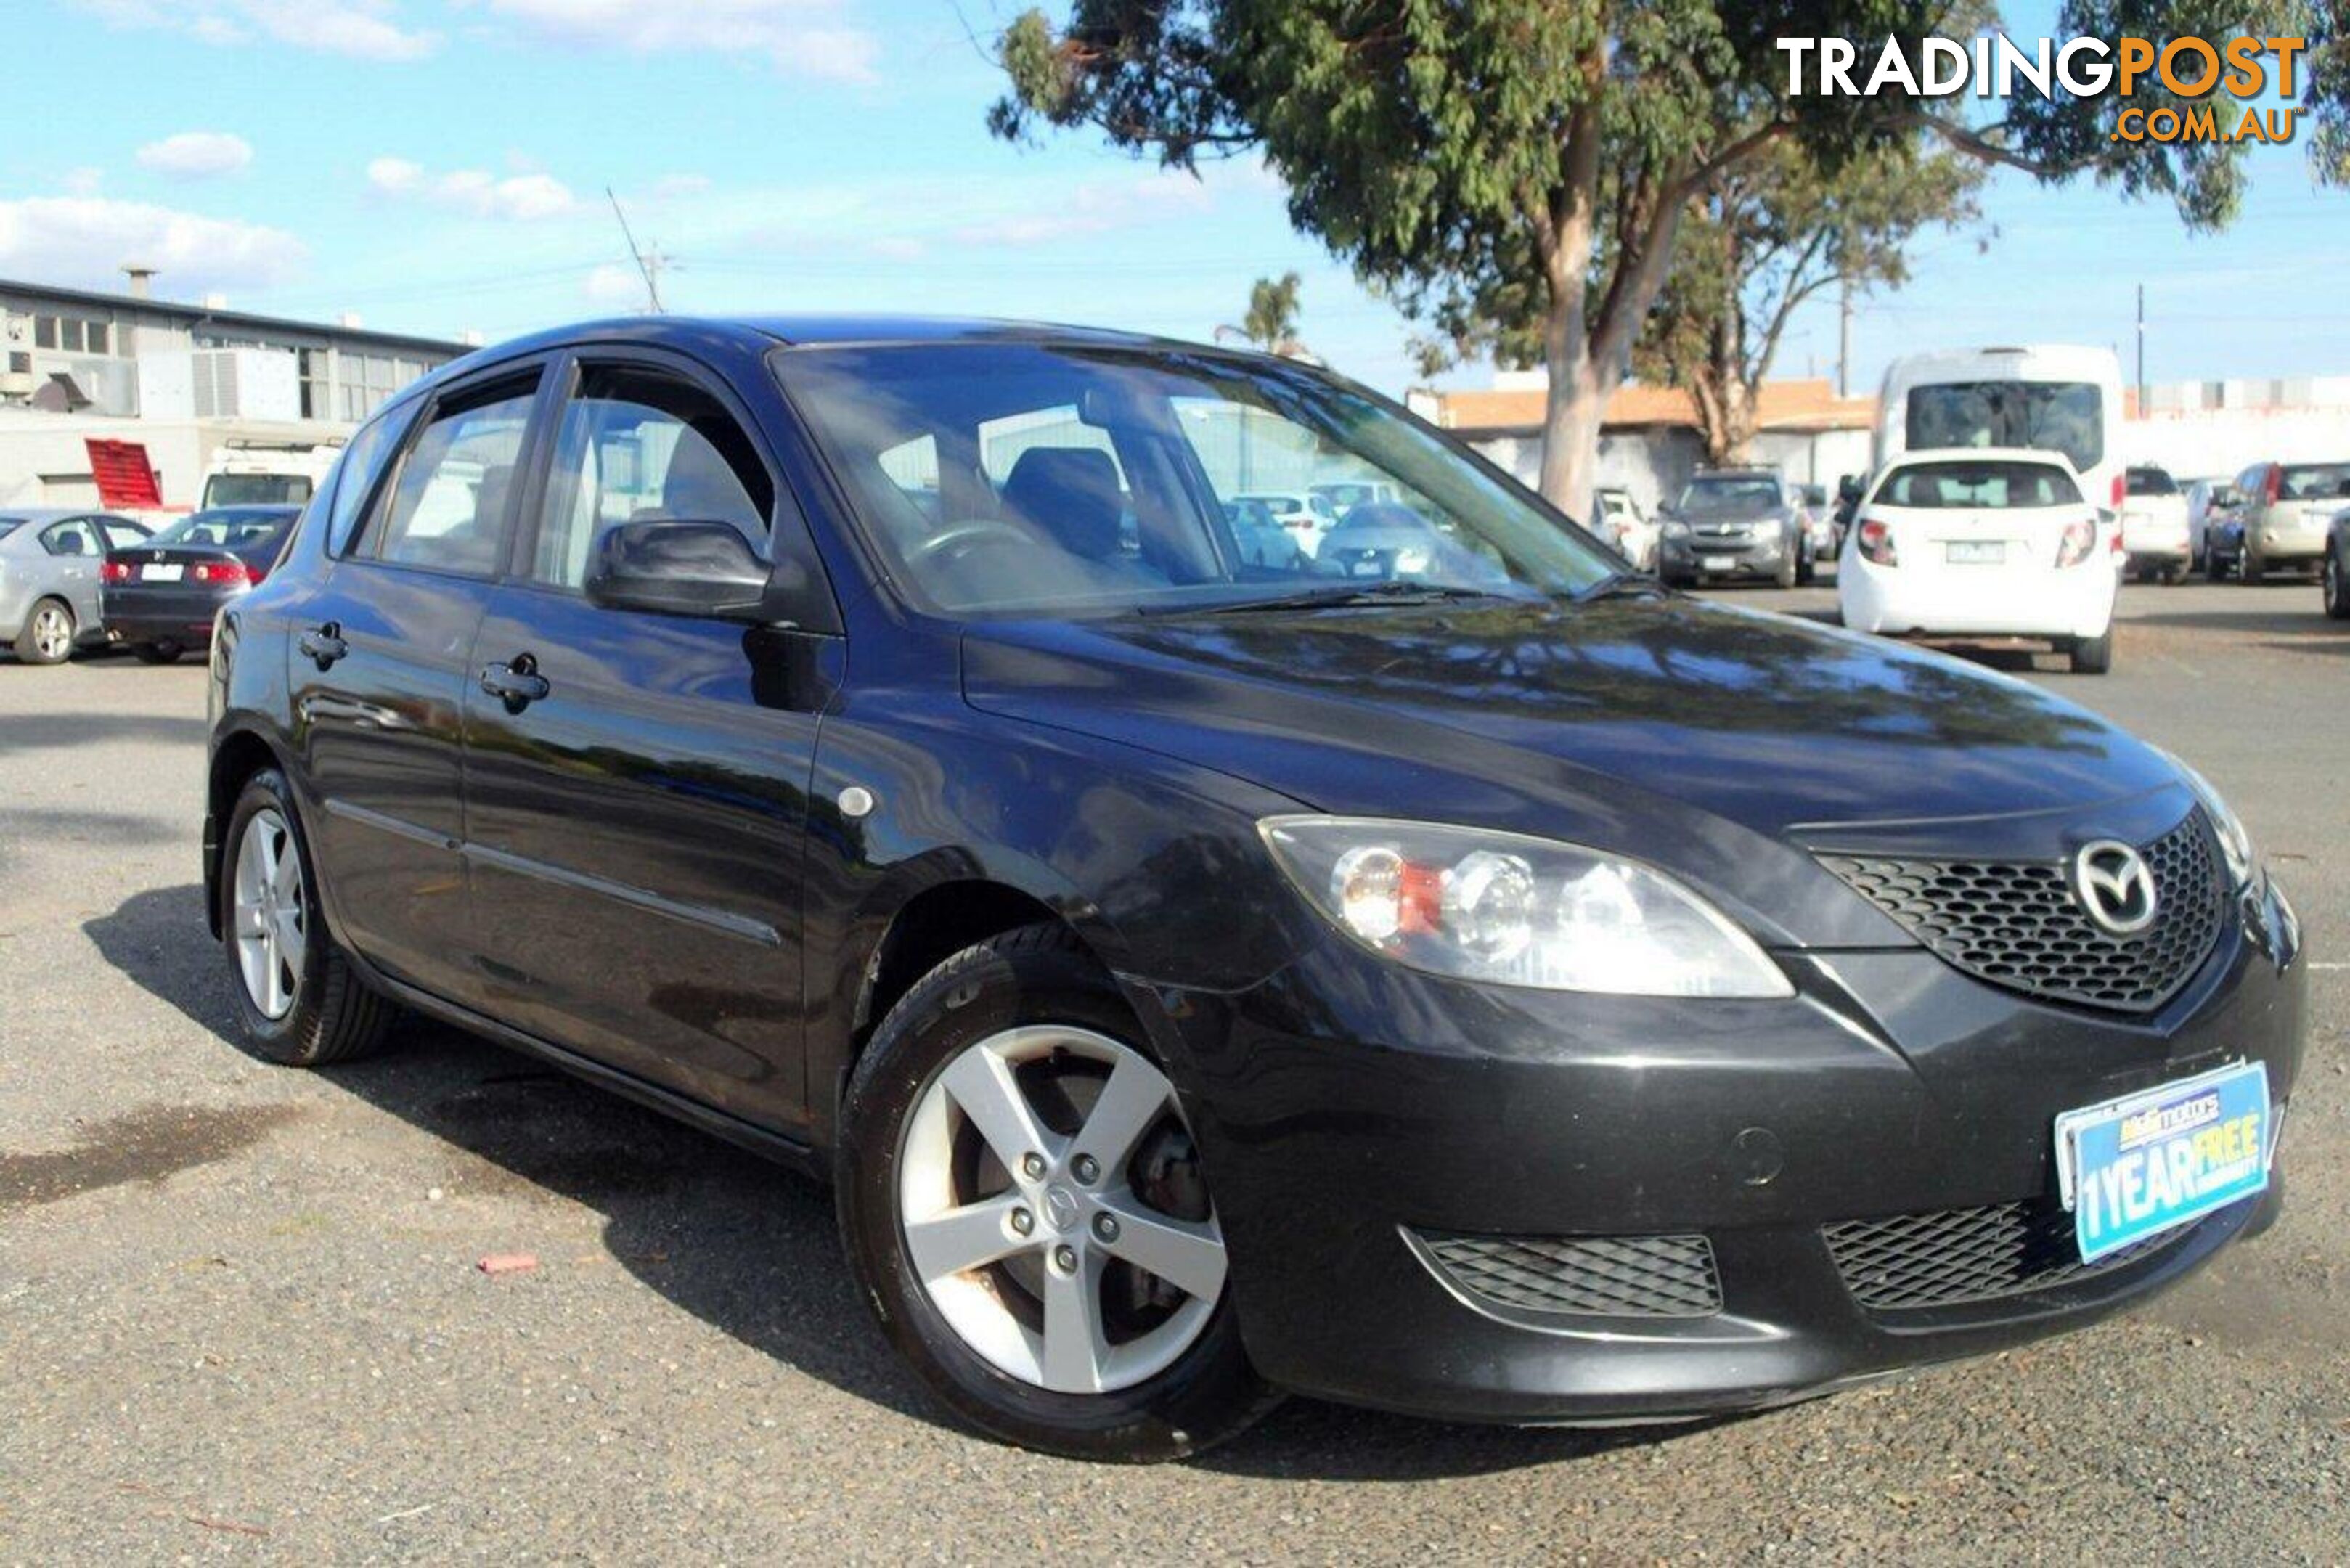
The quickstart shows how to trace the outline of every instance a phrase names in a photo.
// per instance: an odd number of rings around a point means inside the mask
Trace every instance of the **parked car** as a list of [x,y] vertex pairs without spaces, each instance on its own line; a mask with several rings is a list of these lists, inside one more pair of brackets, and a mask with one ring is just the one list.
[[1399,499],[1394,485],[1380,481],[1355,480],[1318,483],[1311,487],[1312,493],[1322,501],[1335,520],[1342,520],[1353,507],[1370,504],[1395,504]]
[[13,629],[11,647],[19,663],[50,666],[64,662],[76,648],[103,641],[104,634],[99,592],[100,560],[108,549],[148,537],[149,530],[140,524],[109,514],[73,508],[0,508],[0,629]]
[[2329,528],[2327,549],[2321,569],[2322,601],[2325,615],[2336,619],[2350,619],[2350,508],[2336,514]]
[[1318,553],[1321,541],[1336,520],[1336,513],[1324,497],[1308,492],[1252,492],[1232,497],[1234,503],[1253,504],[1265,507],[1276,523],[1293,535],[1304,555],[1311,558]]
[[2069,657],[2074,673],[2103,674],[2112,664],[2111,624],[2118,583],[2108,567],[2099,510],[2082,493],[2077,475],[2059,452],[2020,449],[1909,452],[1887,465],[1863,501],[1838,573],[1839,603],[1845,626],[1877,634],[2043,638]]
[[[1297,537],[1277,519],[1263,501],[1244,497],[1224,504],[1223,509],[1243,563],[1294,572],[1310,556]],[[1139,533],[1138,521],[1135,544],[1139,547]]]
[[1594,532],[1639,569],[1652,572],[1656,569],[1659,532],[1656,521],[1649,516],[1627,490],[1604,487],[1595,492],[1594,504],[1597,524]]
[[1456,581],[1485,583],[1507,580],[1505,572],[1423,513],[1397,503],[1366,503],[1352,507],[1326,538],[1317,562],[1331,572],[1349,578],[1402,582]]
[[2176,584],[2186,579],[2193,556],[2187,494],[2167,472],[2156,465],[2129,466],[2125,472],[2125,498],[2118,523],[2128,569],[2142,581]]
[[208,646],[216,613],[265,577],[282,548],[300,507],[271,505],[230,507],[197,512],[144,541],[108,552],[102,570],[104,612],[109,639],[130,647],[140,661],[161,665],[176,660],[185,650]]
[[[1453,1418],[1618,1424],[1762,1406],[2090,1323],[2174,1283],[2279,1212],[2269,1174],[2310,1015],[2296,919],[2226,805],[2196,774],[2082,707],[1936,654],[1660,591],[1454,440],[1313,366],[1118,335],[985,323],[643,318],[561,331],[478,352],[397,393],[357,435],[268,578],[223,614],[212,669],[203,880],[234,1009],[257,1054],[317,1066],[381,1045],[399,1006],[471,1029],[833,1180],[858,1299],[946,1406],[1003,1438],[1088,1458],[1165,1459],[1229,1438],[1286,1390]],[[1362,581],[1232,568],[1217,545],[1229,458],[1173,410],[1222,400],[1375,472],[1441,544],[1416,573]],[[951,452],[936,523],[899,488],[908,442]],[[1333,535],[1411,525],[1357,507]],[[471,510],[428,513],[447,480]]]
[[1809,579],[1811,571],[1804,513],[1798,497],[1775,470],[1758,468],[1698,472],[1660,524],[1659,573],[1669,584],[1688,585],[1739,577],[1774,580],[1783,588]]
[[2279,567],[2315,572],[2320,568],[2333,516],[2350,498],[2350,462],[2265,462],[2253,464],[2236,482],[2243,499],[2236,515],[2240,526],[2223,544],[2229,553],[2210,574],[2215,579],[2231,570],[2241,581],[2256,582]]
[[1804,523],[1810,560],[1814,563],[1831,562],[1835,558],[1840,535],[1826,489],[1817,483],[1798,486],[1795,493],[1803,509]]
[[2209,539],[2213,531],[2233,516],[2242,499],[2232,478],[2207,477],[2192,480],[2187,486],[2187,507],[2190,550],[2190,570],[2200,572],[2206,569]]

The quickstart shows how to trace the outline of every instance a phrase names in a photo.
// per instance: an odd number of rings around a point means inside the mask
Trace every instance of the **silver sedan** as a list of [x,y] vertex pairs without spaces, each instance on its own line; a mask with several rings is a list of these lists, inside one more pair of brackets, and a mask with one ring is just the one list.
[[106,551],[143,541],[151,532],[140,524],[110,514],[72,508],[0,508],[0,638],[11,640],[18,662],[49,666],[63,662],[78,645],[101,641],[100,571]]

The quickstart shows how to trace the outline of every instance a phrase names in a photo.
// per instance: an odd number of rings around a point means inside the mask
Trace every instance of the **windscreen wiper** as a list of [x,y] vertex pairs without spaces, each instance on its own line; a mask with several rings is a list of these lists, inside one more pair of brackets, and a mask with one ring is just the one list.
[[1142,613],[1155,615],[1255,613],[1353,607],[1390,607],[1470,600],[1518,600],[1518,596],[1458,586],[1418,583],[1396,579],[1319,588],[1270,597],[1199,605],[1138,607]]

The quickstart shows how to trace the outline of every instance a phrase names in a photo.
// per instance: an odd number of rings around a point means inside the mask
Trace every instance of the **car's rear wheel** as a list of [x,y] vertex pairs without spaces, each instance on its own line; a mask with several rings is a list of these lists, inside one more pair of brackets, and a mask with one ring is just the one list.
[[1777,587],[1783,589],[1797,586],[1800,571],[1796,550],[1790,550],[1783,557],[1776,570],[1775,582]]
[[2111,670],[2113,632],[2110,626],[2107,631],[2094,639],[2074,639],[2069,647],[2070,667],[2072,673],[2103,675]]
[[978,1428],[1024,1446],[1087,1459],[1154,1462],[1195,1452],[1243,1429],[1274,1401],[1243,1351],[1231,1304],[1223,1241],[1196,1145],[1176,1096],[1109,977],[1063,928],[1036,925],[979,944],[941,963],[889,1012],[858,1064],[847,1093],[839,1155],[839,1214],[855,1273],[891,1340],[943,1402]]
[[221,884],[223,944],[233,974],[234,1003],[248,1039],[267,1058],[290,1065],[317,1066],[356,1059],[379,1049],[398,1016],[398,1005],[370,991],[330,937],[319,908],[312,866],[286,782],[276,769],[264,769],[246,784],[230,822]]
[[2345,571],[2340,555],[2329,552],[2323,563],[2322,590],[2324,611],[2329,618],[2336,619],[2350,619],[2350,584],[2345,583]]
[[69,605],[56,597],[44,597],[33,605],[13,647],[19,661],[31,665],[52,666],[65,662],[70,655],[78,634],[78,621]]
[[177,661],[184,650],[183,646],[176,641],[160,640],[134,645],[134,655],[140,662],[151,665],[167,665]]
[[2266,562],[2262,554],[2248,543],[2239,556],[2239,576],[2241,581],[2249,584],[2260,582],[2266,573]]

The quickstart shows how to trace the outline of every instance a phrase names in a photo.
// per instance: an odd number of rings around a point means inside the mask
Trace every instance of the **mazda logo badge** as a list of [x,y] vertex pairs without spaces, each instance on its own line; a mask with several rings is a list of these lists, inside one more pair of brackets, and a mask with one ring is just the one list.
[[2158,893],[2152,872],[2137,848],[2118,841],[2100,840],[2083,845],[2074,857],[2073,881],[2076,896],[2096,926],[2115,936],[2130,936],[2150,926],[2157,913]]

